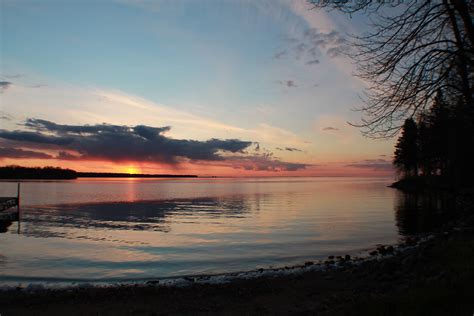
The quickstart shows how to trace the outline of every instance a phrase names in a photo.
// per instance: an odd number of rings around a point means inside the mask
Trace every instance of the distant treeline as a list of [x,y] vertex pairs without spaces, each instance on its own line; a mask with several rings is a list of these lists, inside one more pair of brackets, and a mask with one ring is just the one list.
[[0,167],[0,178],[3,179],[73,179],[77,178],[77,172],[73,170],[69,169],[64,169],[56,167],[32,167],[10,166],[6,166],[4,167]]
[[3,167],[0,167],[0,179],[65,179],[88,178],[162,178],[194,178],[198,176],[194,175],[182,175],[160,174],[139,174],[117,173],[106,173],[84,172],[77,172],[73,170],[56,167],[32,167],[10,166]]

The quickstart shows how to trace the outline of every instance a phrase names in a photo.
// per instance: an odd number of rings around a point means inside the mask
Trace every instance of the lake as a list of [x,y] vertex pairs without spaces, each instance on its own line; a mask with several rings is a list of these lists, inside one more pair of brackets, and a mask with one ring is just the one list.
[[[66,181],[30,181],[21,183],[21,222],[2,226],[0,237],[0,278],[1,282],[62,281],[99,281],[142,280],[148,278],[221,273],[300,264],[306,261],[323,259],[330,255],[358,254],[380,244],[397,242],[404,231],[399,225],[400,219],[396,211],[400,201],[396,190],[386,187],[394,180],[389,178],[233,178],[161,179],[82,179]],[[0,182],[0,196],[16,196],[16,182]]]

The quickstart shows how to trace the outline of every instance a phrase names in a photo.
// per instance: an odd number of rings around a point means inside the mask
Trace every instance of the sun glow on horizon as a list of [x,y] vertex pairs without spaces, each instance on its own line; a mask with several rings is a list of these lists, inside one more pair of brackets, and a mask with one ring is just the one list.
[[123,171],[124,173],[133,174],[141,174],[142,172],[141,168],[133,165],[128,165],[130,166],[126,166],[122,169],[125,171]]

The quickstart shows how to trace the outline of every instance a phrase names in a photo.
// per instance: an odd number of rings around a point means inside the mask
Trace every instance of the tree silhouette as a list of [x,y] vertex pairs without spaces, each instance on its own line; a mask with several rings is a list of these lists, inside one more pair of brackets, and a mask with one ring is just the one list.
[[417,125],[413,119],[410,118],[405,120],[405,122],[402,128],[402,132],[400,136],[396,145],[394,161],[394,165],[400,170],[404,173],[405,177],[410,176],[418,176],[418,148],[417,144],[418,138],[418,130]]
[[453,124],[451,111],[446,101],[444,100],[442,91],[440,90],[437,95],[430,110],[421,115],[419,123],[419,152],[420,166],[422,167],[424,175],[447,175],[451,172],[452,141],[455,136],[453,133],[456,128]]

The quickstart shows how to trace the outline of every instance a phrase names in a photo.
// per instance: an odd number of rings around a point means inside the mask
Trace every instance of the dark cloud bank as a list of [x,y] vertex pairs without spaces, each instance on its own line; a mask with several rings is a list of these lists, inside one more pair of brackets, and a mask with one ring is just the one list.
[[[205,141],[181,139],[174,139],[165,135],[171,127],[154,127],[142,125],[132,126],[124,126],[107,124],[89,125],[65,125],[39,119],[28,119],[24,125],[27,130],[21,130],[9,131],[0,129],[0,135],[3,145],[0,149],[0,158],[23,158],[77,160],[102,160],[118,162],[123,161],[131,161],[172,164],[177,164],[186,161],[223,162],[232,167],[257,170],[286,171],[292,171],[304,168],[308,165],[284,162],[263,153],[248,154],[247,150],[254,142],[235,139],[220,140],[215,138]],[[56,157],[42,151],[57,152]],[[34,151],[29,149],[41,150]]]

